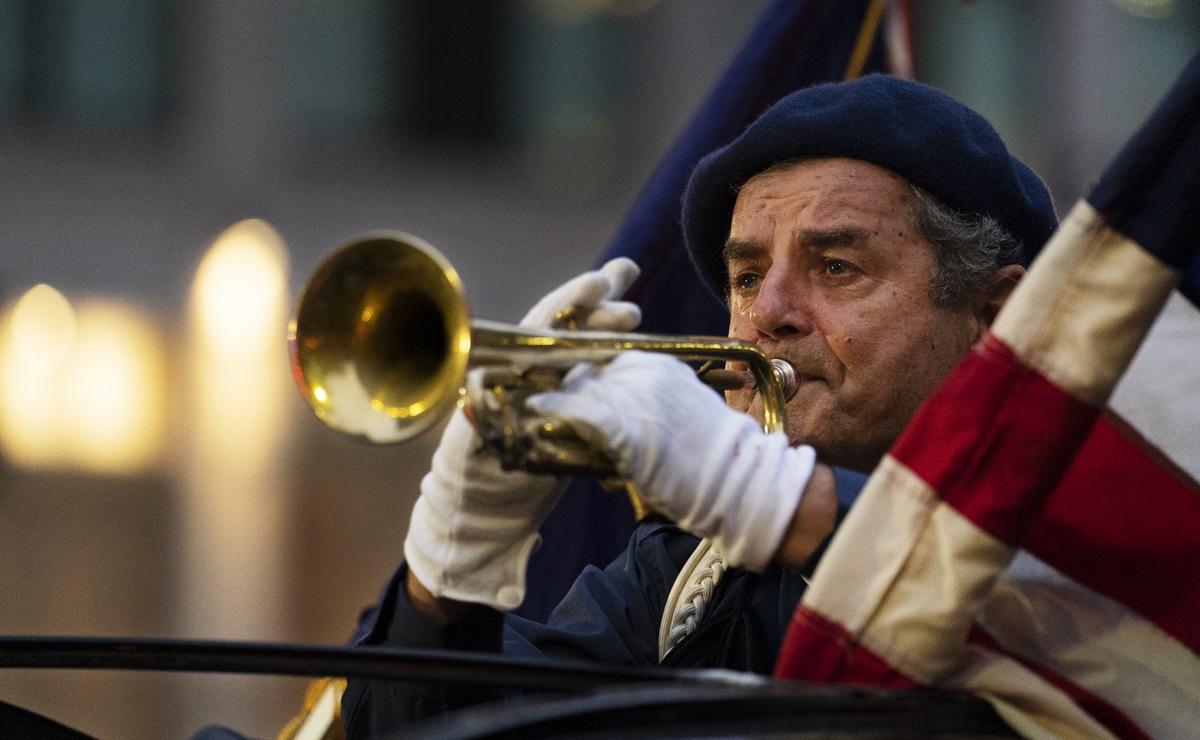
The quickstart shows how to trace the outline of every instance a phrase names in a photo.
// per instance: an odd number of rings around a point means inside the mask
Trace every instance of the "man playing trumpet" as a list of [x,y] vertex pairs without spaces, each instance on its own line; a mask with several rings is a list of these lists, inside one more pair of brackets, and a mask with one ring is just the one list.
[[[631,351],[604,365],[575,367],[558,391],[535,395],[528,404],[612,455],[620,472],[669,523],[640,524],[625,553],[606,569],[586,571],[545,626],[504,615],[524,599],[526,561],[564,484],[554,477],[502,471],[460,411],[451,419],[422,485],[405,544],[406,559],[362,629],[359,644],[485,650],[632,665],[710,666],[769,673],[809,572],[841,515],[834,466],[870,473],[913,415],[988,326],[1029,262],[1057,225],[1049,194],[1037,176],[1010,154],[986,120],[930,87],[882,76],[800,90],[776,104],[731,144],[703,159],[691,176],[682,212],[686,243],[701,277],[730,307],[730,336],[751,342],[796,367],[800,386],[787,406],[788,434],[765,434],[754,417],[762,410],[751,391],[729,392],[727,404],[678,359]],[[619,299],[637,273],[633,263],[621,259],[573,280],[538,303],[522,324],[548,328],[561,310],[575,309],[585,328],[630,331],[640,320],[638,308]],[[374,733],[462,701],[446,691],[354,680],[342,703],[349,735]],[[662,622],[680,572],[708,566],[720,583],[700,618],[672,636]],[[701,537],[718,560],[690,564]]]

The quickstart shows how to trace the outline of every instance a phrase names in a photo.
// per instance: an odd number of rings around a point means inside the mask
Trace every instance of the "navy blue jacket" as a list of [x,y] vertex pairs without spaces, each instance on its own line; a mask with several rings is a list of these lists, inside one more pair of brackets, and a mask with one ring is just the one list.
[[[583,572],[545,625],[478,606],[450,627],[442,627],[416,613],[408,602],[404,581],[407,569],[403,566],[388,584],[377,609],[368,615],[357,644],[501,652],[513,656],[586,660],[621,666],[657,666],[659,623],[672,585],[699,540],[669,524],[642,524],[637,528],[626,551],[603,570],[590,567]],[[721,667],[769,674],[788,622],[805,586],[798,572],[774,567],[761,574],[731,568],[719,584],[704,622],[668,655],[663,665],[695,667]],[[343,720],[350,738],[367,737],[429,715],[491,698],[484,692],[471,693],[459,689],[351,679],[343,701]]]
[[[441,626],[417,613],[408,601],[405,584],[407,569],[403,564],[388,583],[378,603],[365,613],[352,642],[365,645],[499,652],[516,657],[546,657],[592,661],[615,666],[658,666],[658,631],[665,604],[677,576],[699,540],[669,523],[643,523],[637,527],[625,552],[603,569],[588,566],[544,625],[479,605],[450,626]],[[738,568],[728,570],[718,586],[701,626],[667,655],[662,665],[680,667],[715,667],[770,674],[785,631],[805,587],[805,581],[824,549],[824,544],[799,571],[773,565],[760,575]],[[497,697],[492,692],[351,678],[341,706],[348,738],[371,737],[419,718]],[[865,479],[857,474],[839,475],[839,521]]]

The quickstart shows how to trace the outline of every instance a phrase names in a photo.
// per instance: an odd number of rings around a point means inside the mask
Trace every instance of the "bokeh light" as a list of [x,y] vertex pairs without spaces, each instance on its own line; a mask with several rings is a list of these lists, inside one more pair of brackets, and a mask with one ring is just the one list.
[[287,262],[283,241],[277,232],[264,221],[252,219],[236,223],[220,235],[201,263],[195,279],[193,295],[200,340],[208,352],[234,357],[260,354],[264,351],[279,352],[278,343],[263,344],[265,337],[282,337],[279,330],[280,308],[287,300],[286,272]]
[[68,469],[101,474],[134,474],[156,465],[162,449],[164,365],[161,337],[144,316],[128,306],[105,301],[82,302],[76,311],[62,295],[47,286],[38,286],[26,293],[5,319],[0,344],[0,444],[13,464],[28,468]]
[[76,327],[74,311],[65,297],[57,290],[46,284],[39,284],[26,292],[15,306],[12,318],[12,342],[17,355],[29,368],[42,375],[50,374],[61,365],[71,351],[75,338]]
[[164,366],[159,339],[154,329],[132,309],[112,304],[98,304],[81,311],[78,341],[70,363],[63,367],[61,386],[62,403],[72,421],[64,430],[72,456],[80,466],[90,470],[113,473],[145,469],[154,463],[162,446],[164,421]]

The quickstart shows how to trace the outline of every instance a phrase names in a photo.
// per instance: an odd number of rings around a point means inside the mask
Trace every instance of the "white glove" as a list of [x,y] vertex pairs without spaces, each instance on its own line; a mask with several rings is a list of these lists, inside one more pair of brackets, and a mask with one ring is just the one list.
[[703,384],[688,365],[666,355],[630,351],[601,367],[582,365],[569,372],[561,390],[532,395],[526,405],[569,424],[585,440],[611,452],[622,477],[634,483],[650,505],[696,535],[715,539],[730,563],[756,570],[765,569],[780,546],[816,462],[812,447],[789,447],[786,434],[765,434],[753,419],[728,407],[714,391]]
[[617,300],[639,276],[639,268],[631,259],[620,257],[609,261],[598,270],[585,273],[570,280],[539,301],[521,321],[520,326],[528,328],[558,328],[560,314],[570,309],[575,309],[579,329],[624,332],[633,331],[641,321],[640,309],[636,304]]
[[[537,530],[560,497],[567,481],[550,476],[504,471],[495,456],[483,450],[480,437],[460,409],[454,413],[433,456],[432,469],[421,482],[421,493],[413,509],[404,549],[410,571],[434,596],[488,605],[501,610],[513,610],[524,600],[527,559],[539,541]],[[622,258],[608,262],[602,269],[577,276],[538,302],[521,323],[524,328],[549,328],[560,313],[574,307],[579,323],[587,328],[630,332],[641,319],[638,306],[617,300],[637,276],[639,268],[630,260]]]

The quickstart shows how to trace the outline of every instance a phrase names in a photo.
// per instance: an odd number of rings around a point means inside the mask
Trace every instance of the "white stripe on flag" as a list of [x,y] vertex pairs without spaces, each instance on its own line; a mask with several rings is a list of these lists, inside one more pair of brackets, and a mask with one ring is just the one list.
[[[897,578],[931,509],[940,502],[935,492],[905,467],[889,456],[885,456],[861,492],[850,515],[834,537],[816,569],[810,586],[804,594],[803,601],[840,624],[853,636],[857,636],[869,621]],[[822,578],[823,571],[836,571],[837,578]]]
[[1083,199],[1070,212],[998,316],[991,330],[1027,365],[1067,393],[1096,407],[1104,404],[1153,319],[1179,278],[1178,273],[1153,257],[1134,242],[1107,227],[1098,213]]
[[1024,738],[1042,740],[1060,740],[1064,738],[1091,738],[1115,740],[1115,736],[1093,718],[1081,710],[1069,696],[1015,660],[981,646],[969,644],[963,650],[959,671],[947,677],[945,686],[967,691],[988,701],[1004,721]]
[[1200,434],[1200,311],[1179,293],[1174,293],[1114,393],[1109,405],[1177,465],[1195,479],[1200,480],[1200,444],[1197,439]]
[[[963,605],[979,603],[1014,553],[1010,547],[984,532],[942,502],[928,485],[895,459],[886,455],[856,503],[853,526],[844,526],[821,561],[838,563],[838,579],[823,579],[820,565],[803,603],[819,606],[818,610],[844,627],[855,640],[909,678],[924,684],[935,683],[954,666],[970,625],[962,616],[975,613]],[[961,633],[954,638],[948,630]]]
[[1001,647],[1032,663],[1047,668],[1117,707],[1153,737],[1186,737],[1200,726],[1200,660],[1184,645],[1126,607],[1082,585],[1027,552],[1021,551],[998,583],[979,618],[979,624]]
[[[973,645],[964,649],[965,634],[952,638],[946,631],[970,629],[961,619],[975,610],[963,606],[986,597],[995,578],[1012,556],[1014,550],[972,523],[937,497],[933,490],[904,465],[886,455],[855,504],[855,516],[842,527],[821,562],[837,564],[819,568],[802,602],[843,627],[852,639],[909,678],[922,684],[968,690],[989,700],[1006,719],[1028,737],[1061,737],[1071,734],[1107,738],[1111,735],[1063,692],[1011,658]],[[836,578],[823,577],[823,570],[836,570]]]

